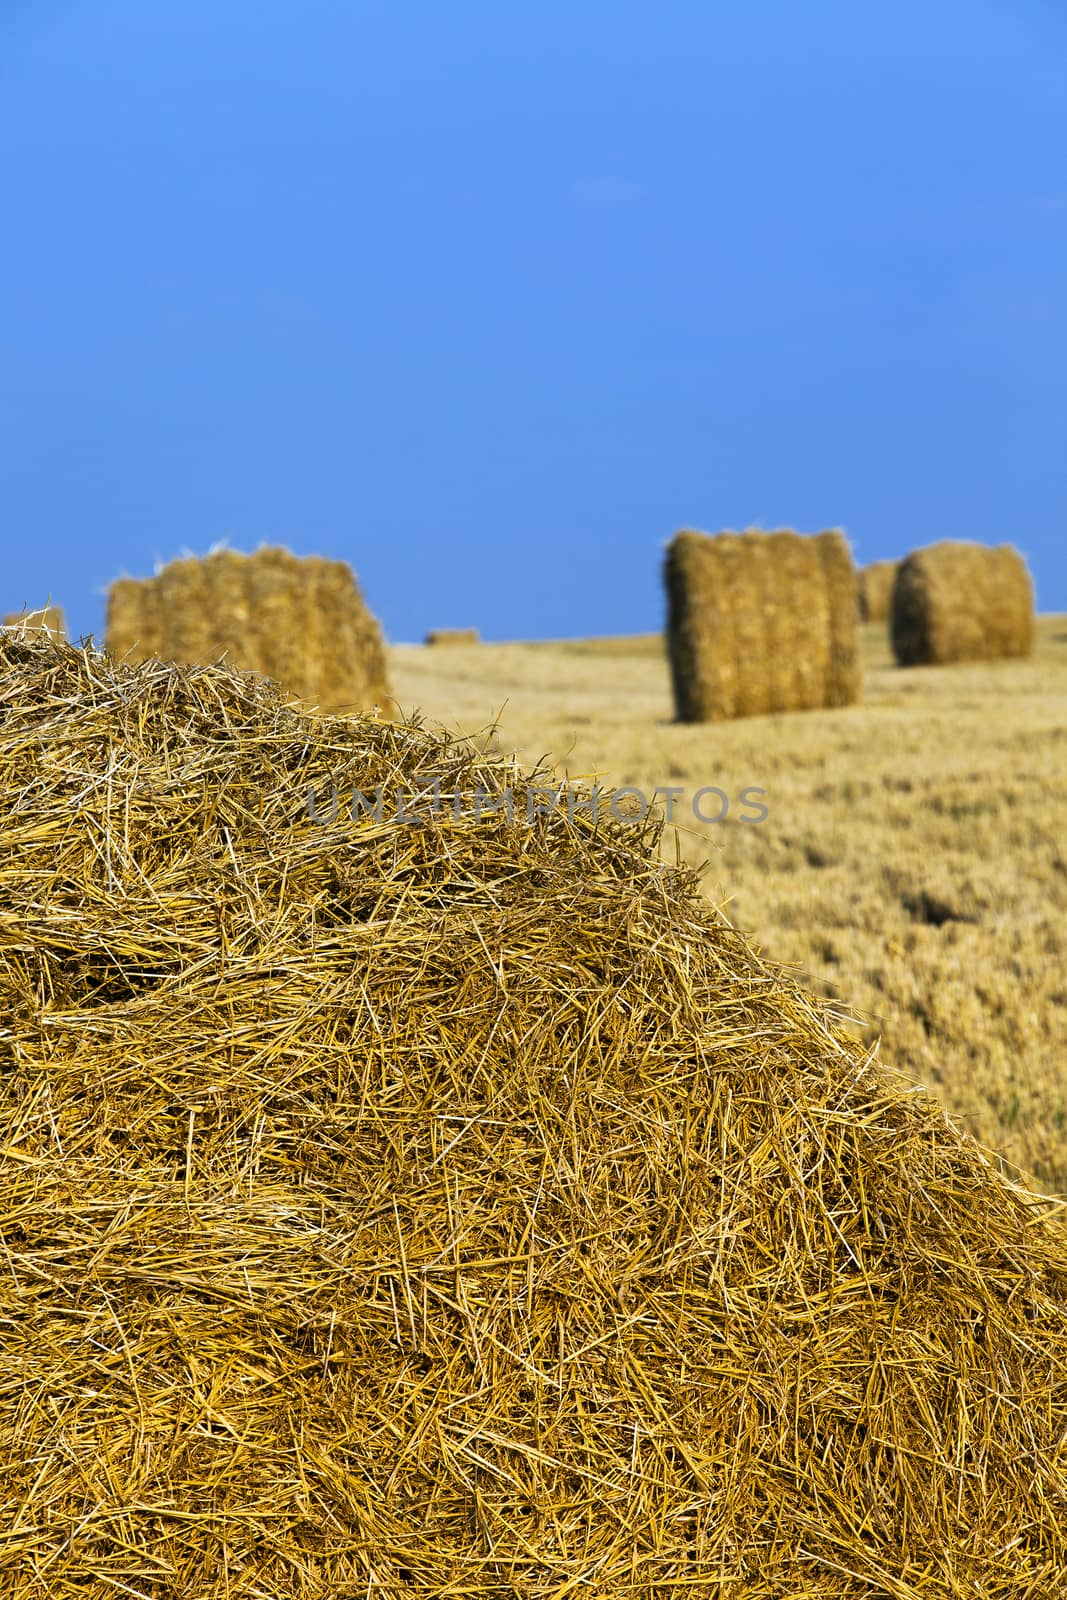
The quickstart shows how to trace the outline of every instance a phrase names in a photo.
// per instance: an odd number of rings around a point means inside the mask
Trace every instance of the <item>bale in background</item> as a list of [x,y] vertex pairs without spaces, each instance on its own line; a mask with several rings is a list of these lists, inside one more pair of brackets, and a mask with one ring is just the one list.
[[158,587],[155,582],[124,577],[111,582],[107,598],[105,633],[106,648],[115,658],[137,662],[162,655],[163,641],[159,607]]
[[427,632],[425,639],[426,645],[476,645],[480,643],[479,631],[473,627],[468,629],[434,629]]
[[56,605],[4,615],[3,626],[18,629],[30,637],[39,637],[48,636],[60,639],[66,639],[65,619],[62,609]]
[[1008,544],[995,547],[960,541],[945,541],[911,553],[899,566],[892,595],[891,638],[897,661],[900,666],[946,663],[1026,656],[1032,651],[1034,600],[1032,580],[1022,555]]
[[384,648],[378,624],[365,605],[351,568],[345,562],[297,556],[282,548],[264,547],[251,556],[220,549],[203,558],[176,559],[148,580],[118,579],[109,590],[106,641],[111,656],[135,663],[154,657],[186,664],[210,664],[224,658],[237,667],[271,677],[303,701],[325,711],[341,713],[390,706]]
[[865,622],[886,622],[890,614],[892,591],[899,562],[886,560],[871,563],[860,571],[858,577],[858,586],[860,617]]
[[860,665],[856,576],[847,542],[839,529],[808,536],[785,530],[767,532],[753,529],[710,536],[687,529],[677,534],[668,547],[664,570],[668,603],[667,642],[678,721],[697,722],[854,703],[860,695]]

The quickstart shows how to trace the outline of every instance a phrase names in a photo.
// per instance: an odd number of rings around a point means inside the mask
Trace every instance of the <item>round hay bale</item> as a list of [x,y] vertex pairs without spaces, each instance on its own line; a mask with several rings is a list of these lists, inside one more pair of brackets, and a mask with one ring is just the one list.
[[3,619],[3,627],[16,629],[26,637],[47,637],[64,641],[66,637],[66,626],[63,610],[54,604],[36,609],[30,609],[5,615]]
[[960,541],[945,541],[913,552],[900,563],[893,588],[890,629],[894,653],[900,666],[963,662],[1027,656],[1033,647],[1034,594],[1032,580],[1021,553],[1007,544],[995,547]]
[[393,710],[387,679],[385,652],[379,626],[367,608],[350,567],[344,562],[296,556],[281,547],[264,547],[251,555],[223,549],[202,558],[177,559],[147,580],[121,579],[110,587],[106,638],[109,653],[136,662],[153,657],[185,664],[210,664],[222,660],[273,679],[308,705],[337,714],[373,709]]
[[663,572],[667,596],[667,645],[678,721],[697,722],[854,703],[859,697],[861,678],[855,573],[846,539],[838,529],[807,537],[785,529],[767,532],[751,528],[740,534],[726,532],[711,536],[687,529],[677,534],[668,546]]
[[[791,978],[762,963],[681,871],[662,865],[653,826],[526,807],[528,776],[412,724],[301,714],[271,684],[223,667],[123,666],[83,650],[0,638],[0,866],[5,888],[0,964],[0,1336],[5,1404],[0,1410],[0,1567],[12,1596],[315,1600],[371,1594],[601,1596],[1053,1596],[1067,1566],[1067,1233],[924,1097],[883,1072]],[[350,801],[382,787],[380,815]],[[501,803],[487,813],[466,798],[481,790]]]
[[479,631],[475,628],[465,629],[433,629],[428,631],[425,637],[425,645],[442,646],[472,646],[480,643]]
[[888,621],[895,578],[899,562],[885,560],[872,563],[861,569],[858,575],[858,588],[861,621],[872,623]]
[[861,683],[861,660],[858,628],[857,583],[856,572],[845,536],[840,531],[832,530],[817,534],[813,540],[821,564],[826,598],[829,656],[820,704],[842,706],[854,703],[859,699]]

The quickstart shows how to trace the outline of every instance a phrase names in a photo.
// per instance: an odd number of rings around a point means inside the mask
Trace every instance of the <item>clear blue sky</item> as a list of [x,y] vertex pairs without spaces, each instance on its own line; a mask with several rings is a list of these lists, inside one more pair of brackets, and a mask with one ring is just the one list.
[[1041,609],[1067,609],[1067,4],[1062,0],[511,0],[0,0],[0,610],[55,594],[76,632],[101,628],[106,582],[224,538],[241,550],[267,540],[350,560],[392,639],[418,638],[429,625],[478,625],[490,639],[651,629],[661,625],[661,545],[678,526],[844,525],[862,562],[948,536],[1017,542],[1033,564]]

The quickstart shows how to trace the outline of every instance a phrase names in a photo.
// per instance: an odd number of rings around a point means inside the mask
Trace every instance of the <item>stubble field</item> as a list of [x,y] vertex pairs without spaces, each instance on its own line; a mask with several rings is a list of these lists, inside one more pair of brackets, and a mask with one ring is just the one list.
[[[1035,654],[1028,661],[903,670],[894,666],[882,624],[864,628],[865,682],[860,706],[697,726],[674,724],[666,658],[660,636],[437,648],[395,644],[388,654],[393,687],[400,704],[531,764],[545,758],[561,778],[651,791],[662,785],[681,789],[663,849],[704,865],[704,888],[771,958],[799,969],[811,989],[839,998],[855,1017],[854,1028],[888,1064],[938,1091],[948,1109],[1015,1171],[1046,1191],[1067,1194],[1067,616],[1039,618]],[[692,796],[710,785],[732,801],[724,821],[703,824],[692,815]],[[747,787],[762,788],[766,820],[745,823],[739,795]],[[711,795],[701,805],[712,816],[723,804]]]

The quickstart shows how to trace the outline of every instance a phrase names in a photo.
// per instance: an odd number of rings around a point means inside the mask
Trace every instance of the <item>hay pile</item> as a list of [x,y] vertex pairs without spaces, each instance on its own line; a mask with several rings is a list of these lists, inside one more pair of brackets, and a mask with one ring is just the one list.
[[[0,1370],[0,1589],[13,1600],[402,1597],[882,1597],[1054,1597],[1067,1571],[1067,1233],[949,1126],[933,1102],[898,1088],[837,1031],[831,1014],[759,959],[656,855],[654,829],[559,810],[522,824],[525,779],[411,724],[312,718],[284,705],[275,687],[216,668],[126,667],[71,647],[0,640],[1,881]],[[520,818],[467,816],[477,785],[513,789]],[[346,796],[384,786],[382,818],[343,803],[329,822],[331,782]],[[422,788],[402,824],[392,814],[400,786]]]
[[995,547],[960,541],[945,541],[913,552],[901,563],[893,590],[890,629],[894,653],[900,666],[935,664],[1026,656],[1033,650],[1034,589],[1022,554],[1007,544]]
[[870,563],[858,572],[858,595],[861,620],[865,622],[887,622],[890,614],[893,587],[899,562],[886,560]]
[[712,536],[690,531],[679,532],[668,546],[664,570],[668,604],[667,641],[677,718],[686,722],[714,721],[788,710],[847,705],[859,699],[860,661],[855,568],[844,535],[834,530],[807,537],[785,530],[766,532],[750,529],[741,534],[728,532]]
[[427,645],[443,646],[456,645],[477,645],[480,641],[479,631],[473,627],[469,629],[434,629],[427,632],[424,640]]
[[66,627],[64,613],[59,606],[50,605],[45,607],[8,614],[3,617],[3,627],[16,629],[21,633],[30,637],[40,637],[49,636],[59,639],[66,638]]
[[134,663],[153,657],[188,664],[208,664],[224,658],[233,665],[271,677],[308,705],[337,713],[391,707],[381,630],[365,604],[350,567],[345,562],[295,556],[283,548],[265,547],[250,556],[223,549],[204,557],[175,560],[148,580],[120,579],[110,586],[105,640],[110,654]]

